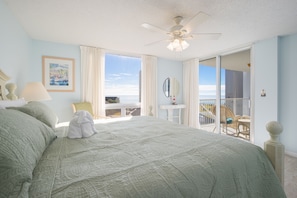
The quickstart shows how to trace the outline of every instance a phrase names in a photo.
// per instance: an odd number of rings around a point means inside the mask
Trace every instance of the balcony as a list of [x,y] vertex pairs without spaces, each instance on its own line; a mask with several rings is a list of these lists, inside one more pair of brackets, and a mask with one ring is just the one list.
[[[212,132],[214,131],[215,127],[215,122],[216,116],[212,113],[212,109],[215,105],[216,100],[214,99],[201,99],[200,101],[199,118],[200,128],[207,131]],[[242,118],[249,118],[250,116],[250,99],[248,98],[227,98],[225,99],[221,99],[221,105],[225,105],[225,106],[229,107],[234,114],[239,116]],[[247,130],[244,125],[244,124],[238,126],[238,129],[242,132]],[[231,128],[228,128],[228,130],[231,130],[229,134],[236,134],[236,130]],[[243,135],[246,133],[242,133],[241,132],[240,137],[247,138],[247,135]],[[221,129],[221,133],[227,133],[222,127]]]

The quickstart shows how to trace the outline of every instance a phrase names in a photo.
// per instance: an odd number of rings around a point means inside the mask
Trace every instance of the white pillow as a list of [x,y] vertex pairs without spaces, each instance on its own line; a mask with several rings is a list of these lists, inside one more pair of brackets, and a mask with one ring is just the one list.
[[24,98],[19,98],[21,99],[13,100],[0,100],[0,109],[5,109],[7,107],[19,107],[24,105],[27,104],[27,103]]

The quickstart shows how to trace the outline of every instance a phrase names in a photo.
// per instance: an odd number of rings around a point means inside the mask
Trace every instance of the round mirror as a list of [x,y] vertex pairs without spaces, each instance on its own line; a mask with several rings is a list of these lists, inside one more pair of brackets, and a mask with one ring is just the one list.
[[177,97],[179,93],[179,82],[173,77],[169,77],[167,78],[166,78],[163,84],[163,91],[166,97],[170,97],[174,96]]

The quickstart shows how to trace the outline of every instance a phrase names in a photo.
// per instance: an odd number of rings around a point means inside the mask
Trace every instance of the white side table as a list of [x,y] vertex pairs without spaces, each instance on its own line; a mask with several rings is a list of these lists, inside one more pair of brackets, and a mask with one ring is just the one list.
[[[181,123],[181,110],[186,107],[184,104],[179,104],[175,105],[160,105],[160,109],[164,109],[167,110],[167,120],[172,121],[174,120],[172,119],[176,117],[177,119],[178,117],[179,123],[180,125]],[[173,110],[176,110],[174,109],[178,110],[178,114],[179,115],[175,116],[174,117]]]

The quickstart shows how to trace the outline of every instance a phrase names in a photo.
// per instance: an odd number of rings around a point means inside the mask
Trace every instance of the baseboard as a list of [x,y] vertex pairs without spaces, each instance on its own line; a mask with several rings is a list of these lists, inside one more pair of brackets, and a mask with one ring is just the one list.
[[292,152],[288,151],[285,151],[285,154],[290,156],[293,157],[297,158],[297,153]]

